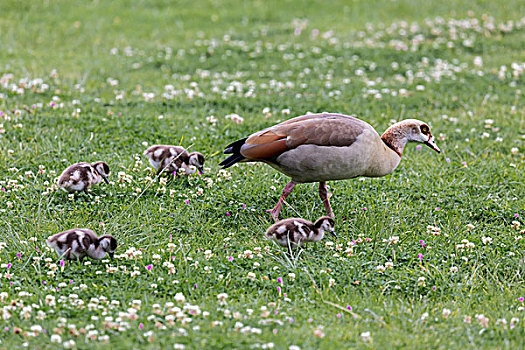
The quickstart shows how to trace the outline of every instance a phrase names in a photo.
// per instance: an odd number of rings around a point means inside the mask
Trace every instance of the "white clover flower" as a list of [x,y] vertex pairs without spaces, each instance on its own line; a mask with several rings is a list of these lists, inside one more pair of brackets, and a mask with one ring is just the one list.
[[206,121],[212,125],[213,126],[215,126],[218,120],[212,115],[207,117],[206,116]]
[[70,339],[72,340],[69,340],[63,343],[64,348],[69,349],[74,348],[76,344],[74,340]]
[[394,245],[398,243],[399,241],[399,237],[397,236],[392,236],[388,238],[389,245]]
[[371,332],[362,332],[360,335],[362,340],[365,342],[370,342],[372,340],[371,336]]
[[225,119],[229,119],[233,121],[234,123],[239,124],[243,123],[244,122],[244,118],[243,118],[237,114],[233,113],[234,114],[229,114],[225,116]]
[[98,340],[101,342],[109,342],[109,336],[107,335],[102,335],[98,337]]
[[224,301],[228,298],[228,294],[224,293],[221,293],[217,295],[218,300],[221,302],[226,302]]
[[499,319],[497,319],[496,322],[497,325],[500,325],[504,327],[502,328],[506,328],[507,324],[507,320],[503,318]]
[[177,293],[175,296],[175,301],[179,303],[181,303],[185,302],[185,296],[181,293]]
[[478,322],[482,327],[486,328],[488,327],[489,319],[482,314],[476,314],[475,316]]
[[480,56],[476,56],[473,61],[474,66],[478,67],[482,67],[483,65],[483,61],[481,57]]
[[39,325],[34,325],[30,327],[30,330],[36,333],[38,333],[42,332],[42,327]]
[[427,234],[429,234],[436,235],[436,236],[441,234],[441,229],[435,226],[429,225],[427,227]]
[[262,111],[262,112],[265,116],[267,118],[271,117],[272,115],[271,109],[269,107],[265,107]]
[[491,244],[492,242],[492,238],[490,237],[484,237],[483,235],[482,240],[483,244]]
[[57,334],[53,334],[52,336],[51,334],[50,341],[53,343],[61,343],[62,341],[62,340],[61,336]]
[[325,334],[321,329],[315,329],[314,332],[314,336],[318,338],[322,338],[326,335]]

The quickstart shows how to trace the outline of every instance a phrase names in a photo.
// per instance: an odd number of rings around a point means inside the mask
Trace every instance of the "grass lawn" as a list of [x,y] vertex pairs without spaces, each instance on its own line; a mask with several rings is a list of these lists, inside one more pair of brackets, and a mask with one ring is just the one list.
[[[2,0],[0,10],[0,348],[201,349],[252,349],[433,348],[525,348],[525,265],[524,261],[525,209],[525,5],[524,1],[368,0],[340,1],[194,1]],[[295,260],[262,235],[272,222],[265,210],[273,207],[287,178],[264,164],[243,164],[222,171],[219,166],[225,144],[293,116],[324,111],[356,115],[382,132],[395,120],[417,118],[429,123],[442,154],[409,144],[398,169],[388,177],[329,182],[339,239],[310,244]],[[99,234],[113,234],[119,242],[115,261],[63,262],[44,245],[47,236],[75,227],[89,227]],[[205,175],[157,181],[142,151],[152,144],[176,144],[203,153],[207,158]],[[56,187],[56,178],[69,164],[104,160],[111,166],[110,186],[102,183],[86,194],[70,196]],[[281,218],[296,216],[314,220],[325,213],[315,184],[298,185],[281,212]]]

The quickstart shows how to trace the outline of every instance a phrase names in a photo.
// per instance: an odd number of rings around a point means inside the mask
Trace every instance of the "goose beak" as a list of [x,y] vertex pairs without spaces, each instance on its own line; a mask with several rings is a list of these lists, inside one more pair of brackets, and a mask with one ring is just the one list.
[[423,143],[432,149],[439,153],[441,153],[440,149],[438,147],[435,143],[434,141],[434,137],[432,136],[431,135],[427,141]]
[[336,235],[335,231],[329,231],[330,234],[334,236],[335,239],[337,239],[337,235]]
[[109,181],[107,177],[108,176],[102,175],[103,180],[109,185]]
[[113,261],[114,259],[114,252],[108,252],[108,254],[111,260]]

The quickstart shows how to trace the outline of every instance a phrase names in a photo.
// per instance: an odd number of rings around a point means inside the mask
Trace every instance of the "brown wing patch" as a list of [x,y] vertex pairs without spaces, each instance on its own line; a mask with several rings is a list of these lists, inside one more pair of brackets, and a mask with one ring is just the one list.
[[313,144],[321,146],[333,146],[340,147],[349,146],[354,143],[359,136],[363,131],[365,127],[361,123],[357,123],[351,119],[336,117],[326,117],[307,120],[301,123],[293,125],[288,132],[288,141],[287,145],[291,148],[297,147],[303,144]]
[[275,128],[274,126],[270,129],[266,129],[251,135],[251,136],[246,139],[245,144],[254,145],[268,143],[284,138],[288,135],[286,134],[286,130],[282,130],[285,132],[279,132],[279,130],[271,130]]
[[292,149],[305,144],[312,144],[322,146],[329,146],[342,147],[352,145],[363,132],[366,129],[374,130],[370,125],[365,122],[354,117],[336,114],[314,114],[291,119],[269,128],[265,129],[253,134],[246,139],[245,143],[241,148],[241,155],[251,160],[267,160],[278,156],[289,149]]
[[286,138],[278,140],[271,142],[262,144],[250,145],[245,145],[242,147],[241,154],[245,157],[254,160],[260,160],[269,159],[278,155],[289,149],[286,144]]

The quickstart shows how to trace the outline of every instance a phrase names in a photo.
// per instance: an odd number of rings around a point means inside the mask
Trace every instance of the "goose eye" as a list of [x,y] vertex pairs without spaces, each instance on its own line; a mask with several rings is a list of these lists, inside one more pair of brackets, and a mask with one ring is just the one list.
[[427,135],[429,131],[429,127],[426,125],[421,125],[420,128],[422,133],[426,135],[426,133]]

